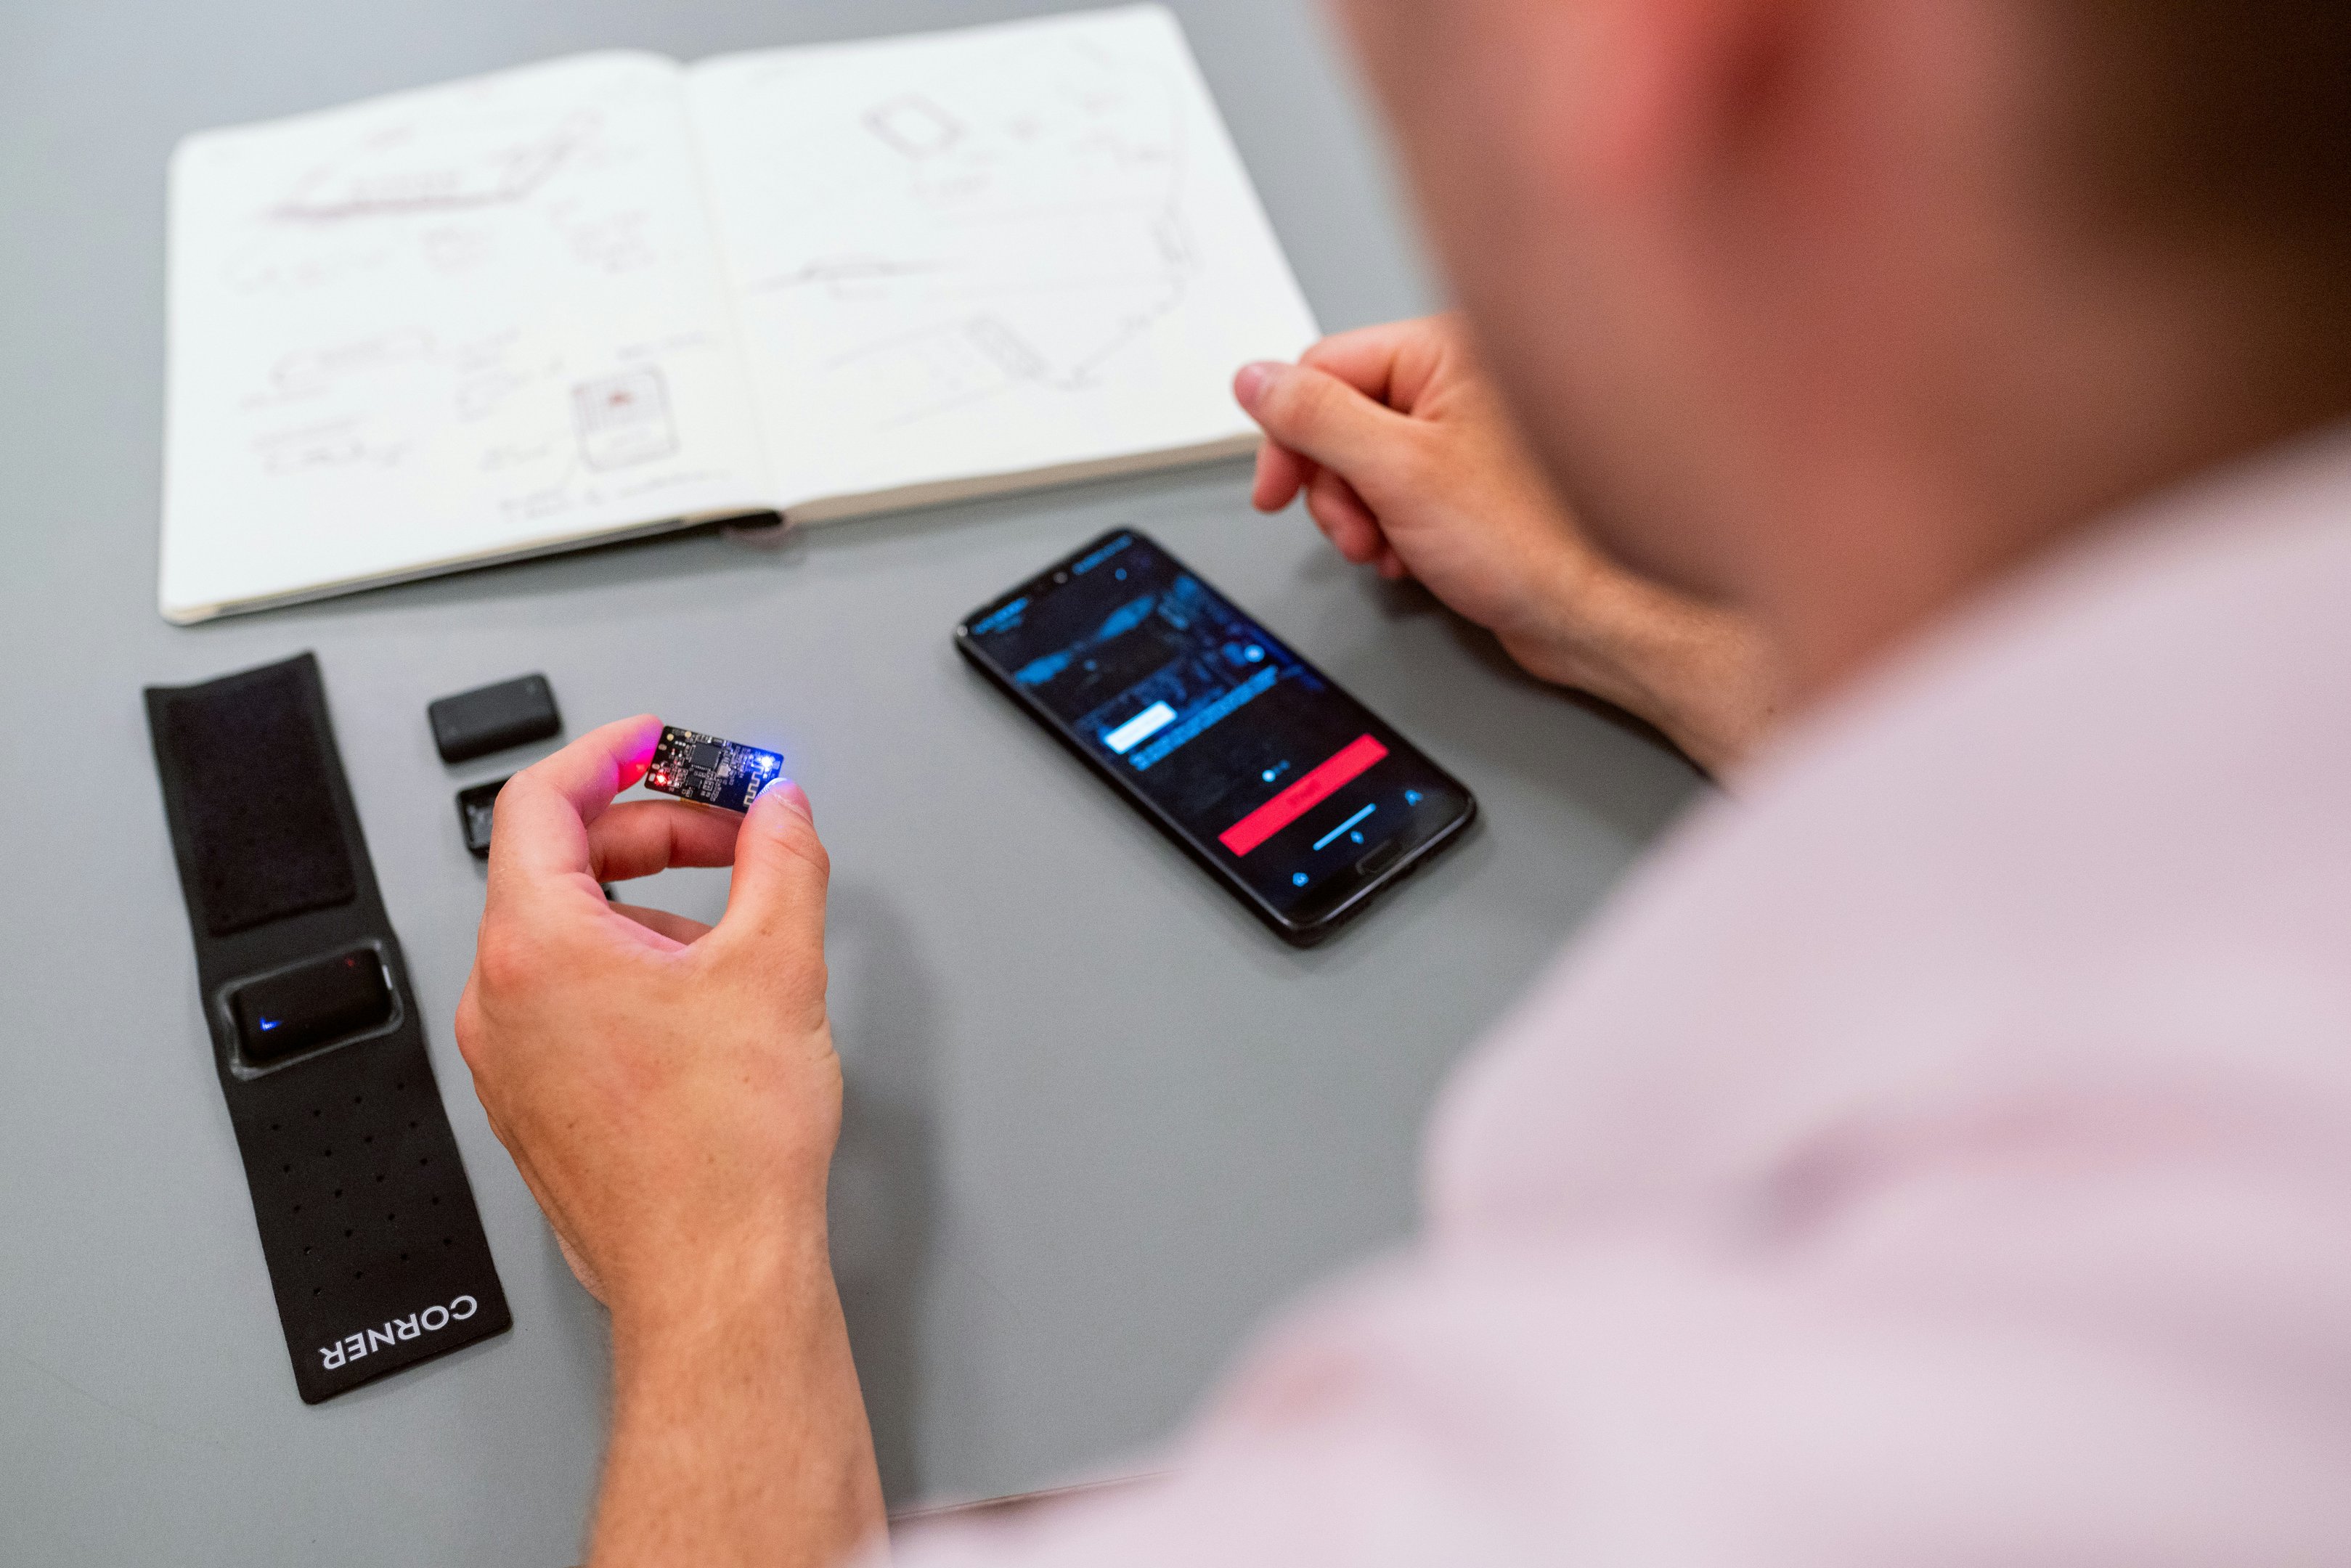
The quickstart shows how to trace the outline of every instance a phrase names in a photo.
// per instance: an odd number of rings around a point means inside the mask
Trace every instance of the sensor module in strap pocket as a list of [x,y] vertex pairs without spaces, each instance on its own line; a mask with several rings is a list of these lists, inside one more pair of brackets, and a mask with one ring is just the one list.
[[393,1001],[379,954],[371,947],[365,946],[308,962],[242,986],[232,995],[241,1055],[249,1063],[268,1062],[378,1028],[392,1018]]

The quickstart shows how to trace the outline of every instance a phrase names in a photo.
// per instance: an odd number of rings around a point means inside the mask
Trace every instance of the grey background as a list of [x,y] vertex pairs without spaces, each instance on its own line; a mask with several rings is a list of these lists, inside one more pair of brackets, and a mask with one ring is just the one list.
[[[451,792],[516,763],[439,764],[422,716],[431,696],[532,668],[550,674],[572,732],[632,710],[787,747],[835,852],[834,998],[851,1095],[835,1196],[839,1267],[893,1504],[991,1495],[1136,1466],[1277,1302],[1409,1228],[1419,1128],[1441,1076],[1696,788],[1686,766],[1624,725],[1515,677],[1483,637],[1339,564],[1300,517],[1257,518],[1238,465],[844,525],[767,553],[704,535],[610,549],[181,631],[153,612],[160,452],[164,161],[177,135],[599,46],[640,45],[684,56],[981,20],[1038,7],[988,3],[583,3],[11,0],[0,13],[0,720],[14,762],[0,946],[0,1561],[46,1563],[554,1563],[574,1557],[601,1436],[604,1332],[479,1113],[446,1027],[466,970],[483,879],[456,840]],[[137,692],[275,659],[317,650],[357,801],[517,1321],[514,1333],[315,1409],[297,1402],[202,1022]],[[961,612],[1097,529],[1129,522],[1155,531],[1471,783],[1488,811],[1477,836],[1330,949],[1285,950],[956,662],[946,632]],[[1420,311],[1433,300],[1373,130],[1308,5],[1199,0],[1177,7],[1308,295],[1328,329]],[[708,917],[724,901],[723,873],[670,873],[648,897]]]

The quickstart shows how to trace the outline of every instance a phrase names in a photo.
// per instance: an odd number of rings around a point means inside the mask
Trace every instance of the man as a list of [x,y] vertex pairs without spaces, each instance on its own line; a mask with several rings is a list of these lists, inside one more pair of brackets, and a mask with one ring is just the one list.
[[[1358,0],[1346,10],[1468,320],[1351,333],[1236,383],[1269,434],[1256,498],[1307,507],[1346,557],[1422,580],[1535,671],[1626,702],[1732,778],[1453,1085],[1431,1136],[1426,1231],[1411,1249],[1291,1315],[1238,1371],[1150,1490],[908,1548],[922,1563],[2321,1563],[2351,1555],[2351,11],[2275,0]],[[601,729],[507,787],[461,1041],[495,1126],[613,1318],[615,1403],[597,1563],[836,1562],[879,1529],[871,1451],[825,1254],[822,1196],[840,1101],[822,998],[823,854],[799,790],[776,788],[735,828],[672,803],[609,804],[650,748],[650,718]],[[596,880],[733,859],[734,890],[718,927],[604,905]]]

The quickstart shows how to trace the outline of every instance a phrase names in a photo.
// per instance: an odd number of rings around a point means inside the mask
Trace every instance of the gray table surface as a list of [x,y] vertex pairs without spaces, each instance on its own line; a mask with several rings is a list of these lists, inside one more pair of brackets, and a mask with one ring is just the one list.
[[[1239,465],[841,526],[765,553],[704,535],[612,549],[183,631],[155,614],[165,156],[177,135],[594,47],[645,46],[682,56],[975,21],[1033,7],[930,0],[710,0],[710,4],[7,0],[0,22],[0,720],[15,761],[0,958],[0,1562],[41,1563],[563,1563],[574,1559],[601,1442],[606,1335],[475,1104],[447,1026],[467,967],[483,876],[456,840],[451,792],[515,761],[443,767],[422,718],[431,696],[530,668],[550,674],[572,729],[643,708],[718,733],[783,734],[834,852],[833,996],[850,1103],[836,1177],[836,1253],[893,1503],[998,1495],[1135,1465],[1283,1299],[1410,1228],[1420,1127],[1442,1076],[1697,788],[1684,764],[1621,724],[1515,677],[1483,637],[1336,562],[1301,517],[1256,517]],[[313,1409],[297,1400],[207,1041],[139,702],[141,685],[197,678],[316,649],[358,804],[516,1321],[513,1333]],[[1127,522],[1155,531],[1471,783],[1487,811],[1475,837],[1330,948],[1287,951],[957,663],[946,633],[961,612],[1097,529]],[[1307,293],[1327,329],[1413,313],[1431,300],[1374,133],[1308,4],[1198,0],[1177,6]],[[705,916],[724,901],[723,873],[672,873],[648,897]]]

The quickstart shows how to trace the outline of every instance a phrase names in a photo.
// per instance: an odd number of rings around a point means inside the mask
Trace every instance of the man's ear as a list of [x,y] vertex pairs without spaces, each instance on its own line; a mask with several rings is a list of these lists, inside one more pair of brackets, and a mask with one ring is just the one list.
[[1560,9],[1562,57],[1569,66],[1552,101],[1558,131],[1544,141],[1562,155],[1561,173],[1579,189],[1607,202],[1711,185],[1727,171],[1723,160],[1740,157],[1767,114],[1815,0],[1587,0]]

